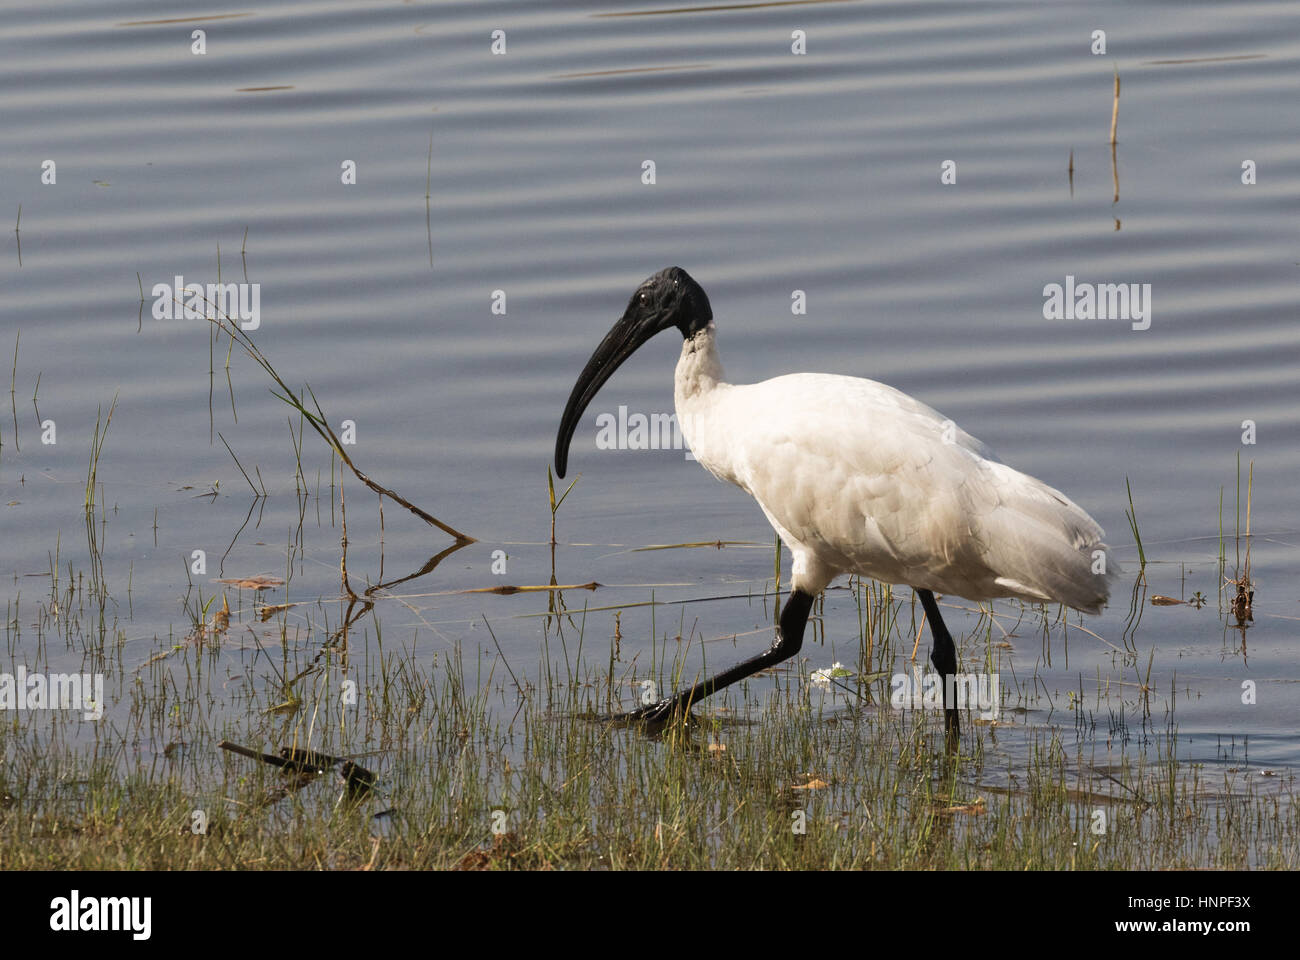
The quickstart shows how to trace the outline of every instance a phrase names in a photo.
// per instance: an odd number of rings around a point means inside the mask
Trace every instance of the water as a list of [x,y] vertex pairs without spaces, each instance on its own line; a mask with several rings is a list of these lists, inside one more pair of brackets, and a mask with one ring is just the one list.
[[[1293,4],[1112,6],[942,3],[815,3],[633,11],[617,4],[295,4],[197,8],[69,2],[10,6],[0,44],[0,215],[22,220],[0,242],[0,354],[17,353],[12,409],[0,421],[4,595],[21,638],[0,656],[0,668],[108,669],[111,715],[134,671],[188,630],[184,598],[212,597],[217,577],[288,576],[271,600],[328,599],[289,614],[301,650],[317,648],[339,587],[337,505],[328,450],[308,432],[301,463],[312,497],[300,518],[287,410],[249,360],[212,343],[204,321],[154,319],[153,286],[173,279],[260,283],[261,325],[252,336],[294,389],[308,381],[336,429],[354,420],[361,469],[477,540],[381,604],[375,616],[418,653],[490,647],[485,616],[516,671],[536,666],[547,595],[454,594],[455,590],[550,581],[545,474],[561,410],[577,373],[640,279],[668,264],[684,265],[710,292],[729,376],[739,383],[803,369],[882,379],[937,407],[1017,467],[1063,489],[1097,518],[1131,572],[1138,556],[1125,515],[1129,479],[1150,567],[1134,627],[1131,573],[1107,611],[1050,648],[1029,629],[1004,654],[1019,673],[1023,723],[1074,727],[1066,691],[1082,689],[1091,707],[1132,712],[1138,697],[1106,682],[1152,687],[1154,732],[1163,729],[1172,697],[1184,759],[1278,770],[1297,766],[1296,574],[1300,570],[1298,285],[1300,11]],[[772,585],[771,531],[745,494],[715,482],[679,450],[597,450],[597,414],[671,412],[675,340],[664,335],[626,364],[588,411],[569,462],[583,477],[558,514],[557,581],[606,585],[564,597],[571,608],[762,594]],[[83,494],[95,421],[118,401],[98,465],[102,520],[95,532],[110,595],[110,663],[72,642],[34,650],[33,626],[56,550],[62,570],[89,568]],[[412,572],[449,541],[388,502],[381,532],[375,498],[348,478],[349,572],[360,583]],[[746,598],[659,608],[654,632],[708,638],[711,665],[765,646],[771,608]],[[1044,319],[1044,288],[1065,280],[1151,284],[1151,321]],[[1250,460],[1254,622],[1240,631],[1220,596],[1220,494],[1230,577]],[[827,600],[825,647],[806,647],[801,672],[857,658],[857,607],[843,591]],[[642,605],[621,614],[624,654],[649,656],[651,611]],[[605,657],[614,612],[587,617],[593,658]],[[1123,78],[1115,165],[1107,142],[1115,65]],[[743,541],[757,546],[644,552],[636,547],[706,540]],[[1150,593],[1189,597],[1200,590],[1208,606],[1150,607]],[[237,623],[275,645],[280,633],[257,625],[232,591]],[[218,433],[269,492],[257,502]],[[978,618],[953,607],[948,625],[965,636]],[[226,672],[238,673],[251,653],[232,643]],[[207,575],[186,575],[193,550],[208,553]],[[1241,704],[1243,680],[1259,684],[1257,704]],[[1106,30],[1107,55],[1092,55],[1093,30]],[[806,31],[807,55],[792,54],[792,30]],[[807,314],[791,314],[793,290],[806,291]],[[193,29],[206,30],[206,54],[191,53]]]

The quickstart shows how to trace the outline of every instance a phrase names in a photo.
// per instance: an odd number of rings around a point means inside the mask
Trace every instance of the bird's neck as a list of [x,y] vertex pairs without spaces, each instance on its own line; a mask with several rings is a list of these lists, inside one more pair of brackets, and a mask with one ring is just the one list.
[[726,398],[733,387],[724,382],[724,373],[716,351],[714,326],[710,325],[685,342],[675,375],[675,405],[678,424],[694,459],[720,479],[737,482],[731,463],[724,418],[720,421],[719,417]]
[[685,341],[675,374],[675,400],[679,410],[685,403],[709,393],[724,382],[724,372],[716,351],[716,328],[711,324]]

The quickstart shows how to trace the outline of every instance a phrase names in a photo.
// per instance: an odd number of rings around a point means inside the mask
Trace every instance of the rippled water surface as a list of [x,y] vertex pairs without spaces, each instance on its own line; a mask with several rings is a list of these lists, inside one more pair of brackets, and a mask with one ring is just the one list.
[[[1076,728],[1072,690],[1092,711],[1079,736],[1107,741],[1120,714],[1136,739],[1176,723],[1183,759],[1274,771],[1299,764],[1300,320],[1300,9],[1295,4],[1121,5],[824,2],[635,9],[635,3],[291,3],[242,6],[66,2],[9,5],[0,39],[0,352],[14,392],[0,423],[0,540],[10,637],[0,668],[108,669],[108,712],[122,711],[132,676],[189,630],[187,607],[222,590],[215,578],[287,576],[269,602],[320,600],[289,613],[291,642],[308,657],[339,617],[338,463],[308,429],[300,461],[307,497],[297,496],[294,417],[259,369],[199,320],[155,318],[155,284],[246,280],[260,285],[260,327],[251,335],[294,390],[308,382],[333,425],[356,424],[350,456],[373,477],[477,540],[385,595],[372,616],[420,657],[456,647],[496,655],[484,618],[517,671],[541,657],[547,593],[455,594],[468,588],[548,584],[552,575],[546,471],[561,410],[579,369],[642,278],[671,263],[686,267],[710,293],[728,374],[739,383],[810,369],[882,379],[943,411],[1017,467],[1063,489],[1099,520],[1128,571],[1106,613],[1042,632],[1016,603],[993,604],[1008,638],[957,597],[947,615],[969,661],[996,640],[1017,723]],[[580,426],[569,463],[582,478],[559,511],[554,575],[560,584],[604,584],[562,599],[585,620],[599,662],[618,623],[624,656],[650,655],[650,601],[736,598],[655,608],[655,636],[705,638],[713,666],[768,644],[773,536],[756,504],[674,450],[598,450],[597,415],[671,413],[676,340],[652,341],[609,382]],[[348,475],[348,570],[357,585],[404,577],[450,542],[390,502],[384,507]],[[91,575],[84,493],[96,416],[117,402],[98,462],[94,544],[110,596],[105,636],[36,643],[56,564],[65,578]],[[1081,282],[1150,284],[1150,322],[1044,318],[1044,286]],[[822,646],[806,644],[792,680],[837,660],[858,664],[858,611],[851,592],[828,593]],[[282,642],[251,613],[252,593],[228,590],[240,637]],[[1249,545],[1254,618],[1241,627],[1227,605]],[[1139,583],[1126,478],[1149,564]],[[1116,150],[1108,146],[1115,68],[1123,80]],[[637,551],[647,545],[721,540],[727,548]],[[230,675],[248,665],[250,640],[223,653]],[[1200,592],[1205,606],[1151,606],[1152,594],[1188,599]],[[1242,705],[1242,681],[1258,683],[1257,703]],[[1106,30],[1107,54],[1092,54],[1096,29]],[[206,573],[187,572],[201,548]]]

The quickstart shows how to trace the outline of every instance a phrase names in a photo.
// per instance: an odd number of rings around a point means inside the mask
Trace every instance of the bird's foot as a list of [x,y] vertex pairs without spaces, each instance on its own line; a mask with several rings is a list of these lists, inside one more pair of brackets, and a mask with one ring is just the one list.
[[629,725],[634,724],[646,724],[661,725],[672,719],[678,712],[679,707],[676,698],[669,697],[628,712],[609,715],[601,718],[605,722]]

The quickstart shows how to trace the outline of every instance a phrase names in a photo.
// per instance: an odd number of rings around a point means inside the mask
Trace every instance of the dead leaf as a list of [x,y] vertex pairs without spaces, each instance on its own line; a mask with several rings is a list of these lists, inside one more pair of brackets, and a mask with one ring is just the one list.
[[228,629],[230,616],[227,598],[223,592],[223,608],[213,614],[212,620],[208,630],[213,633],[223,633]]
[[265,622],[278,613],[292,608],[299,604],[296,602],[272,605],[264,605],[260,611],[260,616],[261,622]]
[[250,578],[237,578],[219,579],[213,582],[218,582],[237,586],[240,589],[248,589],[257,591],[283,585],[284,581],[278,578],[264,575],[258,575]]
[[152,656],[142,664],[135,669],[137,673],[144,668],[158,661],[165,659],[173,654],[177,648],[157,653]]
[[811,790],[824,789],[829,787],[828,783],[818,778],[814,777],[804,784],[797,784],[792,787],[793,790]]
[[1150,597],[1150,602],[1154,605],[1162,606],[1177,605],[1182,604],[1183,601],[1173,598],[1157,594]]

